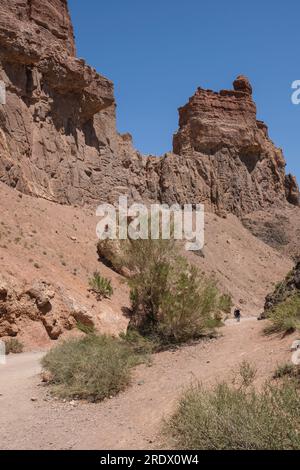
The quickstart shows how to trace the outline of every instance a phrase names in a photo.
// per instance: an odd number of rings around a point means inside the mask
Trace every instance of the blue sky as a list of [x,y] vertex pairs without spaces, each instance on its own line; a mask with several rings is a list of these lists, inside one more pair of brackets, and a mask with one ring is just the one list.
[[118,131],[132,133],[135,145],[141,152],[160,155],[172,148],[172,136],[178,125],[177,108],[185,103],[198,86],[213,89],[230,88],[233,80],[240,73],[249,77],[254,88],[254,96],[258,109],[258,117],[268,124],[271,137],[278,146],[283,148],[288,164],[287,169],[297,175],[300,182],[300,169],[298,162],[300,155],[299,137],[300,117],[300,105],[296,106],[291,103],[291,83],[300,78],[299,57],[300,29],[300,0],[277,1],[265,0],[246,2],[233,0],[69,0],[69,5],[74,25],[78,56],[84,58],[101,73],[114,81],[117,104]]

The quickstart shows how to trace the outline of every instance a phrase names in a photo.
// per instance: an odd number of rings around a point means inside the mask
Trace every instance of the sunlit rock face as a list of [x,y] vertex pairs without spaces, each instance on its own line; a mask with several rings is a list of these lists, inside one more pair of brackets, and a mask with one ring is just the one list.
[[295,205],[299,203],[299,193],[296,181],[291,175],[285,176],[285,160],[281,149],[276,148],[268,135],[268,127],[256,118],[256,107],[252,97],[252,88],[247,78],[241,75],[234,81],[232,90],[223,90],[216,92],[199,88],[194,95],[185,106],[179,109],[179,130],[174,136],[174,153],[180,155],[182,160],[187,159],[193,170],[188,172],[191,176],[190,184],[186,183],[185,188],[189,193],[189,187],[196,188],[193,192],[197,197],[211,202],[219,208],[239,214],[267,207],[273,204],[283,203],[287,200]]
[[115,102],[112,83],[76,56],[73,30],[66,0],[0,0],[0,78],[6,85],[6,105],[0,105],[0,180],[25,193],[66,204],[99,203],[105,201],[116,203],[119,194],[127,194],[130,200],[172,203],[205,203],[207,209],[222,213],[228,211],[239,215],[287,202],[298,205],[299,193],[295,177],[285,175],[285,161],[281,150],[276,148],[268,136],[267,126],[256,118],[256,107],[252,97],[252,88],[247,78],[240,75],[234,82],[233,89],[216,92],[199,88],[186,105],[179,109],[179,129],[174,138],[173,151],[162,157],[143,156],[134,149],[130,134],[119,135],[116,129]]

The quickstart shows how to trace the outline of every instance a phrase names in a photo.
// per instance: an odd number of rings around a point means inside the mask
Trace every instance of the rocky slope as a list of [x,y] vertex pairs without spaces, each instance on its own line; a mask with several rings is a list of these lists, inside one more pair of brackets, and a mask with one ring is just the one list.
[[[128,321],[124,313],[129,306],[128,288],[117,274],[98,262],[96,247],[96,225],[98,221],[92,209],[59,205],[46,200],[21,194],[0,182],[0,198],[2,206],[0,216],[0,337],[17,336],[28,347],[44,346],[64,335],[78,332],[76,327],[77,323],[95,327],[101,331],[115,335],[126,329]],[[104,299],[99,303],[94,294],[89,291],[89,279],[98,268],[102,275],[111,279],[114,290],[113,300]]]
[[[57,204],[50,201],[21,194],[0,182],[0,198],[1,202],[0,223],[0,337],[17,337],[29,348],[46,346],[53,340],[76,332],[76,322],[94,326],[102,332],[117,334],[126,328],[128,321],[126,313],[130,304],[127,286],[121,277],[98,260],[96,249],[97,240],[96,231],[97,218],[90,207],[83,208]],[[206,219],[206,241],[202,256],[189,252],[189,260],[194,263],[204,272],[215,276],[221,290],[232,294],[234,303],[241,306],[243,316],[256,315],[262,310],[266,293],[272,291],[276,283],[282,279],[292,266],[291,261],[255,237],[244,227],[236,216],[229,214],[226,220],[208,212]],[[89,290],[89,279],[95,270],[99,270],[102,275],[111,279],[114,290],[111,300],[105,299],[99,302]]]
[[292,270],[289,271],[283,280],[277,284],[273,292],[267,295],[265,302],[264,311],[260,318],[266,318],[270,310],[277,305],[282,303],[295,295],[299,295],[300,291],[300,260],[298,260]]
[[180,109],[179,129],[174,138],[173,152],[161,158],[144,157],[134,150],[130,135],[121,136],[116,132],[115,105],[112,83],[98,74],[81,59],[76,59],[73,32],[66,0],[1,0],[0,37],[0,77],[7,86],[7,105],[0,108],[0,180],[26,193],[62,203],[80,204],[107,201],[115,202],[118,194],[126,194],[134,200],[186,203],[204,202],[209,210],[226,211],[239,215],[287,202],[298,205],[299,195],[295,178],[285,175],[285,161],[281,150],[276,148],[268,137],[266,124],[256,120],[256,108],[252,98],[251,86],[245,77],[238,77],[232,90],[223,90],[218,93],[199,88],[186,105]]
[[300,223],[299,208],[291,205],[283,207],[276,207],[269,210],[262,210],[249,213],[242,217],[242,221],[245,227],[254,235],[259,238],[265,243],[276,249],[287,256],[292,258],[295,261],[299,259],[300,253],[299,237],[300,233]]
[[[2,203],[0,234],[0,336],[20,336],[26,343],[42,344],[74,330],[77,322],[91,324],[103,331],[116,333],[125,328],[127,323],[128,291],[119,276],[97,261],[94,211],[99,202],[116,203],[119,195],[127,195],[134,201],[174,203],[206,203],[206,244],[203,258],[191,253],[188,257],[206,272],[216,275],[222,289],[232,293],[234,301],[251,314],[256,314],[262,307],[265,294],[291,267],[288,248],[282,255],[266,245],[261,226],[250,214],[262,214],[274,219],[274,207],[287,216],[292,227],[299,218],[299,193],[296,181],[291,175],[285,175],[285,161],[281,150],[276,148],[269,138],[266,125],[256,119],[256,107],[253,101],[251,85],[245,77],[238,77],[231,90],[212,91],[199,88],[186,105],[179,110],[179,129],[174,138],[173,151],[162,157],[144,156],[134,150],[130,134],[119,135],[116,129],[115,102],[112,83],[76,57],[73,31],[66,0],[0,0],[0,79],[6,84],[6,105],[0,105],[0,196]],[[88,278],[99,266],[102,274],[112,279],[115,292],[112,301],[97,302],[88,292]],[[245,220],[250,217],[248,226],[261,241],[244,228],[236,216]]]

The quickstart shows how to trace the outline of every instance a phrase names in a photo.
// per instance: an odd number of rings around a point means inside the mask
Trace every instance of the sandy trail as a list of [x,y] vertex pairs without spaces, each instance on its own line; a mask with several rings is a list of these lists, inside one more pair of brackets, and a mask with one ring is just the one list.
[[39,375],[40,367],[39,363],[42,353],[26,353],[21,355],[8,357],[7,365],[0,367],[0,449],[148,449],[157,448],[161,445],[159,434],[163,419],[172,412],[182,391],[195,379],[207,384],[213,383],[219,380],[232,377],[232,371],[243,360],[247,360],[255,364],[258,370],[257,380],[261,381],[271,375],[277,365],[290,358],[289,348],[292,338],[265,337],[261,334],[265,322],[259,322],[254,318],[244,319],[238,324],[230,320],[223,329],[221,338],[181,348],[175,351],[168,351],[155,355],[152,366],[142,365],[134,371],[132,384],[125,392],[114,398],[98,404],[78,403],[74,406],[68,402],[63,403],[50,398],[47,387],[41,385]]

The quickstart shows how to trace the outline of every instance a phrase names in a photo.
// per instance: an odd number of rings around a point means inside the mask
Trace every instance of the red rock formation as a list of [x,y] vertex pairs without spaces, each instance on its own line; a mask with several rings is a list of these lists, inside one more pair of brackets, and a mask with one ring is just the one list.
[[[273,142],[269,139],[267,126],[256,118],[256,107],[252,97],[252,87],[246,77],[240,76],[233,82],[234,90],[222,90],[218,93],[208,90],[198,89],[195,94],[184,107],[179,109],[179,130],[174,136],[173,147],[174,153],[181,156],[181,161],[189,162],[189,189],[187,183],[176,182],[176,188],[186,187],[187,199],[194,199],[194,195],[208,203],[212,202],[218,209],[224,209],[239,214],[268,207],[273,204],[283,203],[287,200],[293,204],[299,204],[299,191],[295,178],[290,175],[285,175],[285,161],[281,149],[276,148]],[[171,198],[179,198],[174,193]]]
[[73,29],[68,10],[67,0],[6,0],[1,2],[0,32],[1,36],[1,45],[6,46],[11,56],[15,53],[21,60],[21,55],[24,62],[27,57],[30,64],[35,56],[45,55],[46,51],[52,52],[54,43],[56,49],[67,52],[71,55],[75,56],[75,46]]
[[142,156],[133,149],[131,135],[119,136],[116,130],[115,107],[112,83],[98,74],[82,60],[75,57],[74,37],[66,0],[0,0],[0,77],[7,85],[7,104],[0,107],[0,180],[26,193],[63,203],[79,204],[106,201],[115,202],[118,195],[124,193],[135,200],[187,203],[204,202],[209,210],[229,211],[238,215],[288,202],[298,205],[299,193],[295,178],[285,175],[285,162],[281,150],[276,148],[269,138],[266,125],[256,119],[256,107],[252,99],[252,88],[248,80],[242,75],[235,80],[233,90],[223,90],[218,93],[200,88],[184,107],[180,108],[179,130],[174,137],[174,152],[160,158]]
[[[115,107],[112,83],[98,74],[81,59],[77,59],[74,55],[75,51],[73,33],[66,0],[0,0],[0,78],[6,83],[7,95],[6,105],[0,107],[0,180],[26,193],[65,203],[82,203],[97,197],[97,192],[90,188],[98,184],[97,173],[100,169],[100,155],[107,152],[112,154],[108,142],[111,133],[116,137],[114,111]],[[95,182],[91,175],[95,175]]]

